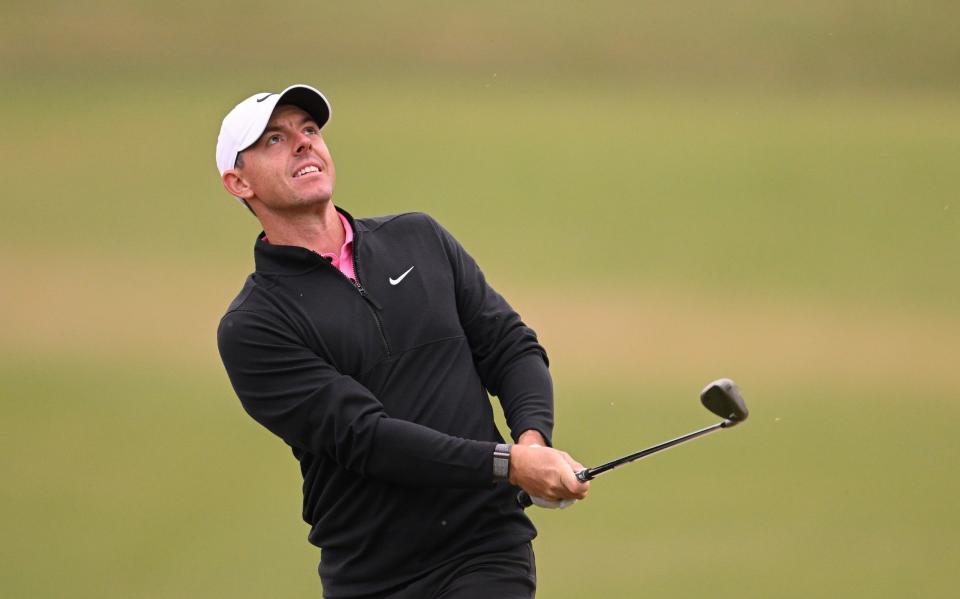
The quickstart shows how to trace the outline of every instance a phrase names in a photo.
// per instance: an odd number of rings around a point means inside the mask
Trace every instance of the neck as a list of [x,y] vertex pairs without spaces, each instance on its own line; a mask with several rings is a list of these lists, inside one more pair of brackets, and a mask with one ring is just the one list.
[[338,253],[345,240],[345,231],[332,201],[326,201],[319,210],[295,215],[287,215],[263,214],[259,218],[268,239],[273,244],[304,247],[317,253]]

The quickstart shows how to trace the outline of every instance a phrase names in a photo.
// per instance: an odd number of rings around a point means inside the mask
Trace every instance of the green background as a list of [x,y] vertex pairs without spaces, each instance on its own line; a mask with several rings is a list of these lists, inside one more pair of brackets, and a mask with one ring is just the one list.
[[531,511],[541,533],[536,542],[541,597],[950,597],[956,585],[959,477],[956,473],[960,346],[960,230],[957,167],[960,156],[960,5],[953,2],[756,1],[710,2],[355,2],[97,2],[6,2],[0,9],[0,158],[4,230],[0,240],[0,476],[0,593],[8,597],[318,597],[317,551],[304,540],[297,465],[284,445],[244,415],[220,365],[214,335],[218,319],[251,268],[256,221],[220,187],[213,156],[220,120],[235,103],[255,92],[304,81],[325,90],[334,107],[325,135],[338,165],[337,202],[357,216],[427,210],[458,236],[542,339],[551,355],[558,402],[556,444],[592,465],[713,422],[695,398],[705,382],[726,375],[738,380],[753,414],[746,425],[649,459],[595,482],[588,500],[564,512]]

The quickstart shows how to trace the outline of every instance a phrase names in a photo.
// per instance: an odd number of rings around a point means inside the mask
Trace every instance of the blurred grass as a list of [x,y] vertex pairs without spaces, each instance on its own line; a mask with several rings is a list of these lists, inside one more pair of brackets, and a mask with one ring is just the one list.
[[598,479],[587,503],[561,513],[536,511],[541,596],[952,597],[957,518],[951,502],[960,485],[949,458],[960,449],[949,427],[956,422],[959,266],[956,159],[960,156],[958,4],[945,2],[626,3],[486,3],[481,7],[435,2],[323,6],[297,0],[266,9],[252,2],[7,2],[0,8],[1,154],[6,229],[0,243],[0,397],[6,416],[0,421],[3,596],[90,597],[319,596],[316,559],[299,516],[299,473],[287,449],[244,415],[224,376],[214,346],[215,323],[251,267],[252,218],[219,188],[213,160],[213,144],[224,112],[251,92],[303,80],[321,86],[333,102],[333,120],[325,132],[338,164],[337,201],[358,216],[417,209],[432,213],[460,238],[543,338],[551,354],[559,404],[557,442],[585,463],[598,463],[710,422],[694,397],[708,379],[727,374],[740,381],[754,415],[746,425]]
[[[757,597],[844,594],[884,597],[945,596],[958,553],[948,525],[956,516],[948,499],[960,491],[947,456],[957,449],[951,427],[960,413],[943,392],[895,383],[882,386],[771,380],[744,386],[753,414],[746,425],[638,463],[596,481],[588,501],[562,513],[534,512],[542,533],[537,542],[542,596],[694,596],[711,590],[718,596]],[[64,359],[53,372],[30,361],[6,355],[2,375],[5,397],[32,397],[43,405],[11,404],[5,423],[28,423],[32,426],[5,426],[0,449],[17,460],[7,466],[3,503],[9,518],[3,558],[5,591],[11,596],[273,596],[281,583],[284,596],[310,596],[317,584],[310,574],[316,554],[303,541],[295,463],[279,444],[249,421],[224,390],[219,376],[206,369],[163,370],[155,364],[132,361],[121,366]],[[563,402],[556,434],[579,459],[595,464],[712,422],[692,398],[698,389],[662,382],[603,381],[559,372]]]
[[[435,87],[427,91],[392,86],[333,97],[334,119],[327,134],[338,164],[340,203],[360,215],[418,209],[432,212],[486,262],[508,265],[517,248],[526,260],[505,270],[534,284],[556,286],[555,277],[589,269],[599,281],[631,286],[657,284],[689,286],[699,293],[719,287],[752,292],[951,307],[958,292],[958,220],[952,164],[960,154],[960,106],[949,97],[814,99],[714,96],[708,101],[630,91],[562,92],[557,89],[500,89],[490,92]],[[201,251],[212,260],[244,265],[255,222],[220,190],[211,156],[218,115],[230,101],[210,102],[214,90],[200,90],[193,99],[159,91],[149,97],[137,88],[78,104],[36,107],[11,127],[2,146],[11,175],[7,189],[21,204],[0,247],[8,248],[42,235],[87,251],[153,255],[149,248],[164,247],[164,255],[185,260]],[[55,177],[48,176],[49,160],[38,159],[64,135],[71,140],[72,161],[58,161]],[[496,233],[472,226],[477,210],[499,215]],[[71,111],[68,122],[35,124],[50,111]],[[239,248],[229,252],[210,251],[226,244]],[[564,269],[550,268],[560,257]]]
[[[848,387],[813,381],[762,381],[743,390],[752,409],[751,421],[739,428],[637,463],[595,482],[588,501],[575,512],[538,514],[546,596],[698,596],[704,594],[738,597],[875,596],[947,596],[946,575],[959,556],[948,525],[955,517],[948,500],[959,488],[951,465],[932,456],[948,456],[956,447],[949,429],[958,412],[947,395],[893,384],[868,390],[857,384]],[[566,390],[588,400],[567,405],[561,430],[582,460],[599,463],[712,422],[691,399],[697,389],[603,386],[592,382]],[[598,454],[597,439],[607,439],[610,446]]]
[[[224,391],[221,378],[208,370],[166,368],[161,362],[85,360],[74,354],[59,360],[31,360],[29,356],[5,356],[2,376],[4,397],[22,399],[8,406],[0,448],[15,461],[4,466],[4,479],[18,481],[4,486],[2,501],[7,518],[3,556],[4,595],[11,597],[105,596],[116,597],[167,597],[267,594],[287,575],[310,584],[316,558],[299,543],[284,543],[284,538],[305,541],[306,528],[298,523],[297,468],[294,460],[274,441],[262,435]],[[274,551],[277,544],[287,544],[287,553]],[[252,528],[240,523],[257,521]]]
[[360,2],[320,7],[306,0],[289,0],[269,6],[247,1],[168,2],[95,0],[81,2],[12,0],[5,3],[0,39],[0,72],[28,82],[51,78],[84,81],[84,76],[146,81],[165,76],[236,81],[229,73],[242,71],[247,81],[281,75],[283,81],[309,70],[325,74],[326,80],[348,77],[376,81],[388,74],[439,79],[468,76],[469,80],[494,73],[543,81],[562,79],[582,85],[606,81],[698,89],[715,85],[764,90],[772,88],[956,89],[955,67],[960,55],[953,25],[960,17],[958,4],[945,0],[870,2],[863,0],[784,0],[774,3],[757,0],[738,0],[721,4],[699,0],[685,2],[608,0],[587,4],[579,0],[522,3],[492,0],[482,6],[427,0],[400,3]]

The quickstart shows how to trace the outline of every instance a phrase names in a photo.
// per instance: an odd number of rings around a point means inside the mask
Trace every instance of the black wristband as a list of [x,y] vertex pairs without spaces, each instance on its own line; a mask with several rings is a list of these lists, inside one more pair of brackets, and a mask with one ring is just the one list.
[[507,444],[497,444],[494,450],[493,459],[493,481],[506,481],[509,477],[509,470],[511,446]]

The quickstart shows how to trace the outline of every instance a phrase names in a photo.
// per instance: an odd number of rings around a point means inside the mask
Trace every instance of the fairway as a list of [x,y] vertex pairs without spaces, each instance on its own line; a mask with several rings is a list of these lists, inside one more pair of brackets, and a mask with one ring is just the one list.
[[[323,64],[287,38],[309,3],[290,3],[291,14],[213,2],[196,7],[92,4],[86,9],[3,7],[2,65],[4,134],[0,139],[6,229],[0,240],[0,371],[3,535],[0,595],[11,597],[320,597],[317,558],[300,517],[300,473],[289,449],[245,415],[224,374],[215,346],[216,323],[252,268],[256,221],[220,186],[214,162],[215,135],[225,111],[251,92],[303,80],[325,91],[334,109],[324,133],[337,165],[336,202],[358,217],[408,211],[428,211],[457,237],[538,335],[549,353],[557,400],[556,444],[591,466],[715,422],[696,397],[705,383],[722,376],[737,380],[752,414],[743,425],[626,466],[595,481],[587,501],[561,512],[534,510],[540,598],[623,597],[951,597],[955,586],[958,477],[952,464],[960,446],[949,426],[959,421],[960,224],[955,163],[960,155],[960,99],[953,79],[960,62],[955,5],[943,2],[928,13],[856,3],[740,3],[721,14],[709,3],[638,8],[622,1],[590,12],[579,3],[563,2],[548,16],[530,6],[494,2],[483,11],[424,1],[416,9],[330,8]],[[250,56],[233,33],[272,28],[286,39]]]

